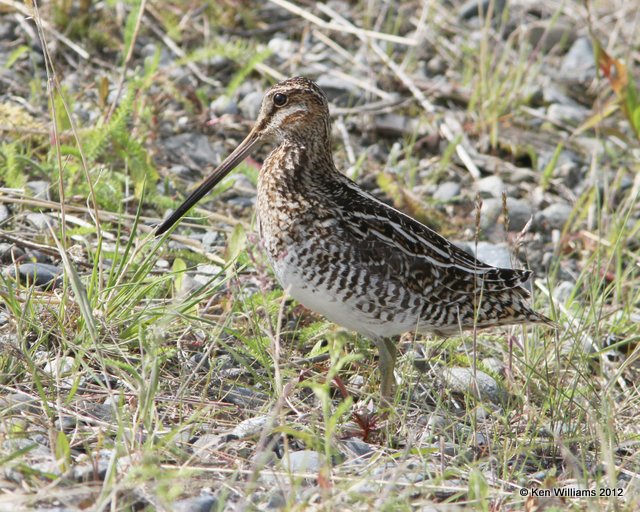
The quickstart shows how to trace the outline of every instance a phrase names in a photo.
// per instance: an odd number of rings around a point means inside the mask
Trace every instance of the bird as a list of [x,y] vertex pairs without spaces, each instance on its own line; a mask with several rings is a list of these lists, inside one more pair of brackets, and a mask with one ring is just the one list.
[[381,397],[389,405],[396,386],[394,370],[397,357],[396,340],[398,335],[411,331],[447,336],[466,330],[522,323],[552,323],[548,317],[534,311],[528,304],[529,292],[525,286],[532,274],[530,270],[493,267],[480,261],[428,227],[363,190],[336,167],[332,154],[330,112],[326,95],[316,83],[304,77],[294,77],[275,83],[264,95],[257,120],[247,136],[236,148],[155,230],[157,237],[166,232],[243,160],[259,146],[270,143],[273,148],[260,169],[257,188],[256,215],[259,238],[277,279],[288,294],[300,303],[333,322],[368,338],[378,347]]

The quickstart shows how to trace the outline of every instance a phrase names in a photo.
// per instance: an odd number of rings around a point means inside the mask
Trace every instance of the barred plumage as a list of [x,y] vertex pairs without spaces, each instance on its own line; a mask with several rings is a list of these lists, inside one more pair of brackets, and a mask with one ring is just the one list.
[[527,304],[528,292],[523,286],[532,273],[527,270],[496,268],[479,261],[419,222],[383,203],[360,188],[336,169],[331,153],[329,112],[326,97],[320,88],[310,80],[299,77],[279,82],[266,93],[256,125],[245,140],[157,230],[160,234],[170,227],[259,144],[272,142],[276,146],[262,165],[258,186],[257,215],[260,235],[277,278],[290,295],[306,306],[339,324],[370,337],[379,346],[383,396],[388,397],[392,390],[395,348],[389,337],[411,330],[447,335],[461,330],[525,322],[550,322],[547,318],[531,310]]

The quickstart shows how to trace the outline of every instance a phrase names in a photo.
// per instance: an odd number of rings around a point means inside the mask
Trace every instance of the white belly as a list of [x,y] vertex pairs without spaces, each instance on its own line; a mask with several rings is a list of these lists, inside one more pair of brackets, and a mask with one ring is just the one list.
[[330,283],[326,282],[320,285],[314,284],[314,280],[304,276],[302,270],[292,260],[292,256],[288,255],[278,261],[272,261],[275,273],[286,293],[309,309],[324,316],[329,320],[348,329],[358,332],[370,338],[377,338],[394,336],[415,329],[417,321],[407,318],[401,320],[396,316],[390,320],[380,320],[379,311],[372,305],[376,303],[376,298],[363,294],[355,294],[349,298],[345,298],[346,290],[338,290]]

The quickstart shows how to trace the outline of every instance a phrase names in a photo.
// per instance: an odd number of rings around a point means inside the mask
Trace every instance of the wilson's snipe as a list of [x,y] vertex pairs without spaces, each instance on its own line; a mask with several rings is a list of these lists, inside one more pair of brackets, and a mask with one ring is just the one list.
[[330,139],[330,119],[326,95],[313,81],[298,77],[279,82],[265,94],[256,124],[247,137],[156,231],[163,234],[261,143],[273,143],[275,147],[263,164],[259,177],[257,204],[258,229],[277,278],[293,298],[336,323],[358,332],[374,340],[380,351],[381,391],[387,399],[393,390],[396,349],[391,337],[412,330],[446,335],[475,327],[481,328],[523,322],[548,322],[547,318],[532,311],[526,303],[528,292],[522,285],[530,278],[531,271],[496,268],[480,262],[430,229],[365,192],[336,169],[332,157]]

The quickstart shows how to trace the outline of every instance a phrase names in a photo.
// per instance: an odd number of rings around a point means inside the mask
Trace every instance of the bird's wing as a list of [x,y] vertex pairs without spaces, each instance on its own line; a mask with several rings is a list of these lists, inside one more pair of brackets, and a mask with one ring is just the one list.
[[[438,294],[448,291],[458,296],[478,293],[482,290],[490,292],[519,288],[529,279],[531,272],[527,270],[496,268],[478,260],[429,228],[362,191],[354,183],[355,193],[346,207],[341,208],[342,221],[337,224],[341,232],[336,234],[350,249],[354,258],[373,268],[386,269],[390,276],[406,276],[411,278],[402,281],[425,294],[431,293]],[[524,289],[519,289],[521,295],[528,295]]]

